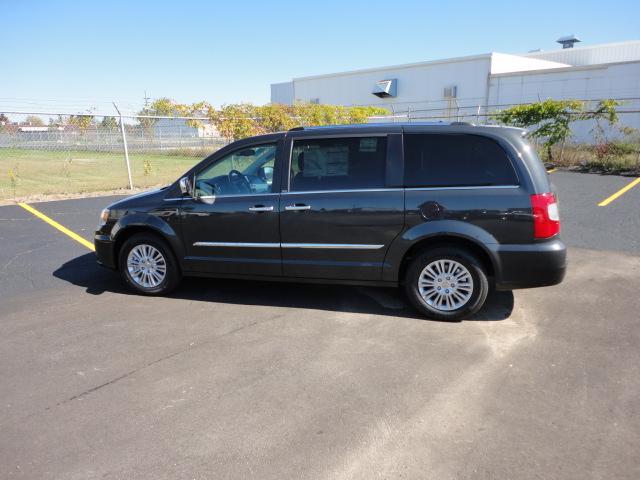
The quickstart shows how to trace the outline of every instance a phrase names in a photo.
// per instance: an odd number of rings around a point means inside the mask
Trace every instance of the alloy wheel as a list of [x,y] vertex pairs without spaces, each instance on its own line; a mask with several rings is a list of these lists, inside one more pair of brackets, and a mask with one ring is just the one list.
[[460,308],[467,304],[471,298],[473,293],[473,280],[470,272],[465,266],[458,262],[448,259],[440,259],[432,262],[425,266],[418,278],[418,289],[423,301],[432,308],[442,311],[452,311]]
[[165,258],[157,248],[147,244],[140,244],[132,248],[127,257],[127,266],[128,272],[131,278],[135,283],[144,288],[154,288],[161,284],[166,277],[167,265]]

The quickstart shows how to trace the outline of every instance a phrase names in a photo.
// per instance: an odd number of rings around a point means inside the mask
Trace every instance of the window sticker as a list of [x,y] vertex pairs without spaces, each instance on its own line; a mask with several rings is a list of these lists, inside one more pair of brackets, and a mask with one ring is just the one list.
[[304,161],[304,168],[303,175],[306,177],[318,177],[348,175],[348,148],[328,148],[324,149],[310,150],[305,152]]
[[377,150],[377,138],[373,137],[375,138],[364,138],[360,139],[359,150],[361,152],[376,152]]

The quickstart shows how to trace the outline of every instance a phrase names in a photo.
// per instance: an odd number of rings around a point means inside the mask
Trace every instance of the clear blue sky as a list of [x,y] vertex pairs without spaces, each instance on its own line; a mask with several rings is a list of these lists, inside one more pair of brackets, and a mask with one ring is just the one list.
[[145,90],[151,98],[167,96],[186,103],[204,99],[216,105],[242,101],[269,102],[269,84],[300,76],[490,52],[518,53],[537,48],[548,50],[558,48],[554,41],[560,36],[575,33],[584,41],[583,45],[635,39],[640,39],[640,4],[639,0],[502,2],[472,1],[306,1],[127,1],[31,1],[3,0],[0,4],[0,20],[3,42],[0,64],[0,110],[38,108],[75,111],[93,105],[106,110],[111,100],[118,100],[128,111],[140,107]]

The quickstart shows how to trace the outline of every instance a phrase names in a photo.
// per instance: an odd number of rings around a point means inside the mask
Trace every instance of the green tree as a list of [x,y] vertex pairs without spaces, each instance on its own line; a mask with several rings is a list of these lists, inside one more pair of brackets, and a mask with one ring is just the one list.
[[83,132],[91,126],[93,122],[94,117],[91,115],[71,115],[68,120],[68,124],[76,127]]
[[297,119],[295,117],[295,112],[292,106],[280,104],[267,104],[267,105],[256,107],[256,113],[260,124],[264,132],[275,132],[288,130],[298,125]]
[[[390,114],[387,109],[379,107],[346,107],[338,105],[324,105],[305,103],[299,103],[294,105],[272,104],[258,106],[248,103],[233,104],[223,105],[218,111],[207,102],[199,102],[191,104],[180,104],[166,97],[157,100],[140,113],[147,115],[167,115],[203,117],[208,117],[221,135],[229,141],[233,141],[253,135],[287,130],[297,126],[318,126],[322,125],[364,123],[372,116]],[[187,125],[198,129],[203,123],[199,120],[188,120]],[[140,118],[140,123],[144,125],[153,125],[155,120]]]
[[176,114],[177,105],[175,101],[167,97],[161,97],[152,102],[149,109],[154,115],[163,116],[172,116]]
[[45,125],[44,121],[41,118],[34,115],[30,115],[26,117],[24,122],[26,125],[39,127]]
[[598,103],[594,110],[587,110],[585,102],[577,100],[560,100],[548,99],[543,101],[524,105],[517,105],[496,113],[494,117],[499,123],[526,128],[533,128],[530,133],[531,137],[544,139],[544,143],[549,159],[553,158],[551,148],[560,142],[564,143],[571,135],[570,122],[578,120],[594,120],[607,119],[612,122],[618,121],[616,107],[621,104],[614,100],[603,100]]
[[303,103],[299,103],[294,105],[293,109],[294,115],[298,120],[298,125],[309,126],[336,125],[343,124],[366,123],[370,116],[379,115],[388,115],[390,111],[381,107],[364,107],[358,106],[348,107],[337,105],[327,105]]
[[8,118],[4,113],[0,113],[0,132],[3,132],[7,130],[10,123],[9,119]]
[[211,110],[210,115],[211,121],[216,127],[219,133],[227,140],[232,141],[263,133],[264,129],[260,124],[257,117],[258,113],[256,107],[248,103],[239,104],[223,105],[219,111]]
[[[191,104],[174,104],[175,111],[181,116],[188,117],[211,117],[215,114],[215,110],[208,102],[202,101]],[[187,125],[194,128],[199,128],[203,126],[203,122],[200,120],[194,119],[186,121]]]
[[101,122],[100,123],[100,127],[104,129],[110,130],[114,130],[118,128],[118,122],[114,117],[110,116],[105,116]]
[[389,115],[390,112],[385,108],[381,107],[367,106],[358,106],[354,107],[349,107],[349,123],[352,124],[367,123],[369,118],[375,116],[382,116]]
[[137,117],[138,124],[142,127],[145,131],[150,132],[152,131],[153,127],[158,120],[154,118],[148,118],[145,116],[151,116],[156,114],[150,109],[146,107],[138,112],[139,117]]
[[173,100],[167,97],[161,97],[152,102],[148,107],[146,106],[137,113],[142,117],[138,117],[138,122],[140,126],[142,126],[147,134],[152,135],[153,133],[153,127],[157,122],[158,119],[154,118],[145,118],[151,116],[172,116],[176,115],[176,112],[183,106],[178,104]]

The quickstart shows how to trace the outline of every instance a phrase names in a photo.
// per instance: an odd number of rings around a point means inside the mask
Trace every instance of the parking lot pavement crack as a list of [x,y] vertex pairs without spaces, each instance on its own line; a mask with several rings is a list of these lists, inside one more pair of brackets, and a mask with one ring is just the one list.
[[112,385],[119,381],[129,377],[132,375],[156,364],[174,357],[190,349],[190,347],[184,349],[162,357],[151,362],[147,363],[140,367],[130,371],[122,375],[102,384],[84,391],[81,393],[68,398],[56,404],[56,406],[59,406],[83,397],[110,385]]
[[[229,331],[215,337],[215,339],[232,335],[240,331],[250,328],[259,324],[268,322],[282,317],[284,315],[276,315],[266,319],[257,321],[232,329]],[[210,343],[209,341],[204,343]]]
[[[222,337],[228,336],[255,326],[264,323],[272,321],[282,317],[282,315],[278,314],[263,320],[256,321],[231,330],[216,336],[211,340],[197,344],[192,344],[185,348],[147,363],[140,367],[135,369],[97,386],[91,388],[57,403],[56,406],[60,406],[75,400],[82,398],[103,388],[112,385],[137,373],[145,369],[164,361],[175,357],[185,352],[211,343]],[[49,406],[44,410],[50,410]]]
[[44,248],[48,248],[55,241],[51,240],[52,241],[46,241],[40,244],[34,248],[22,251],[16,253],[10,258],[7,261],[2,267],[2,271],[6,271],[13,263],[16,260],[21,257],[32,253],[36,251]]

